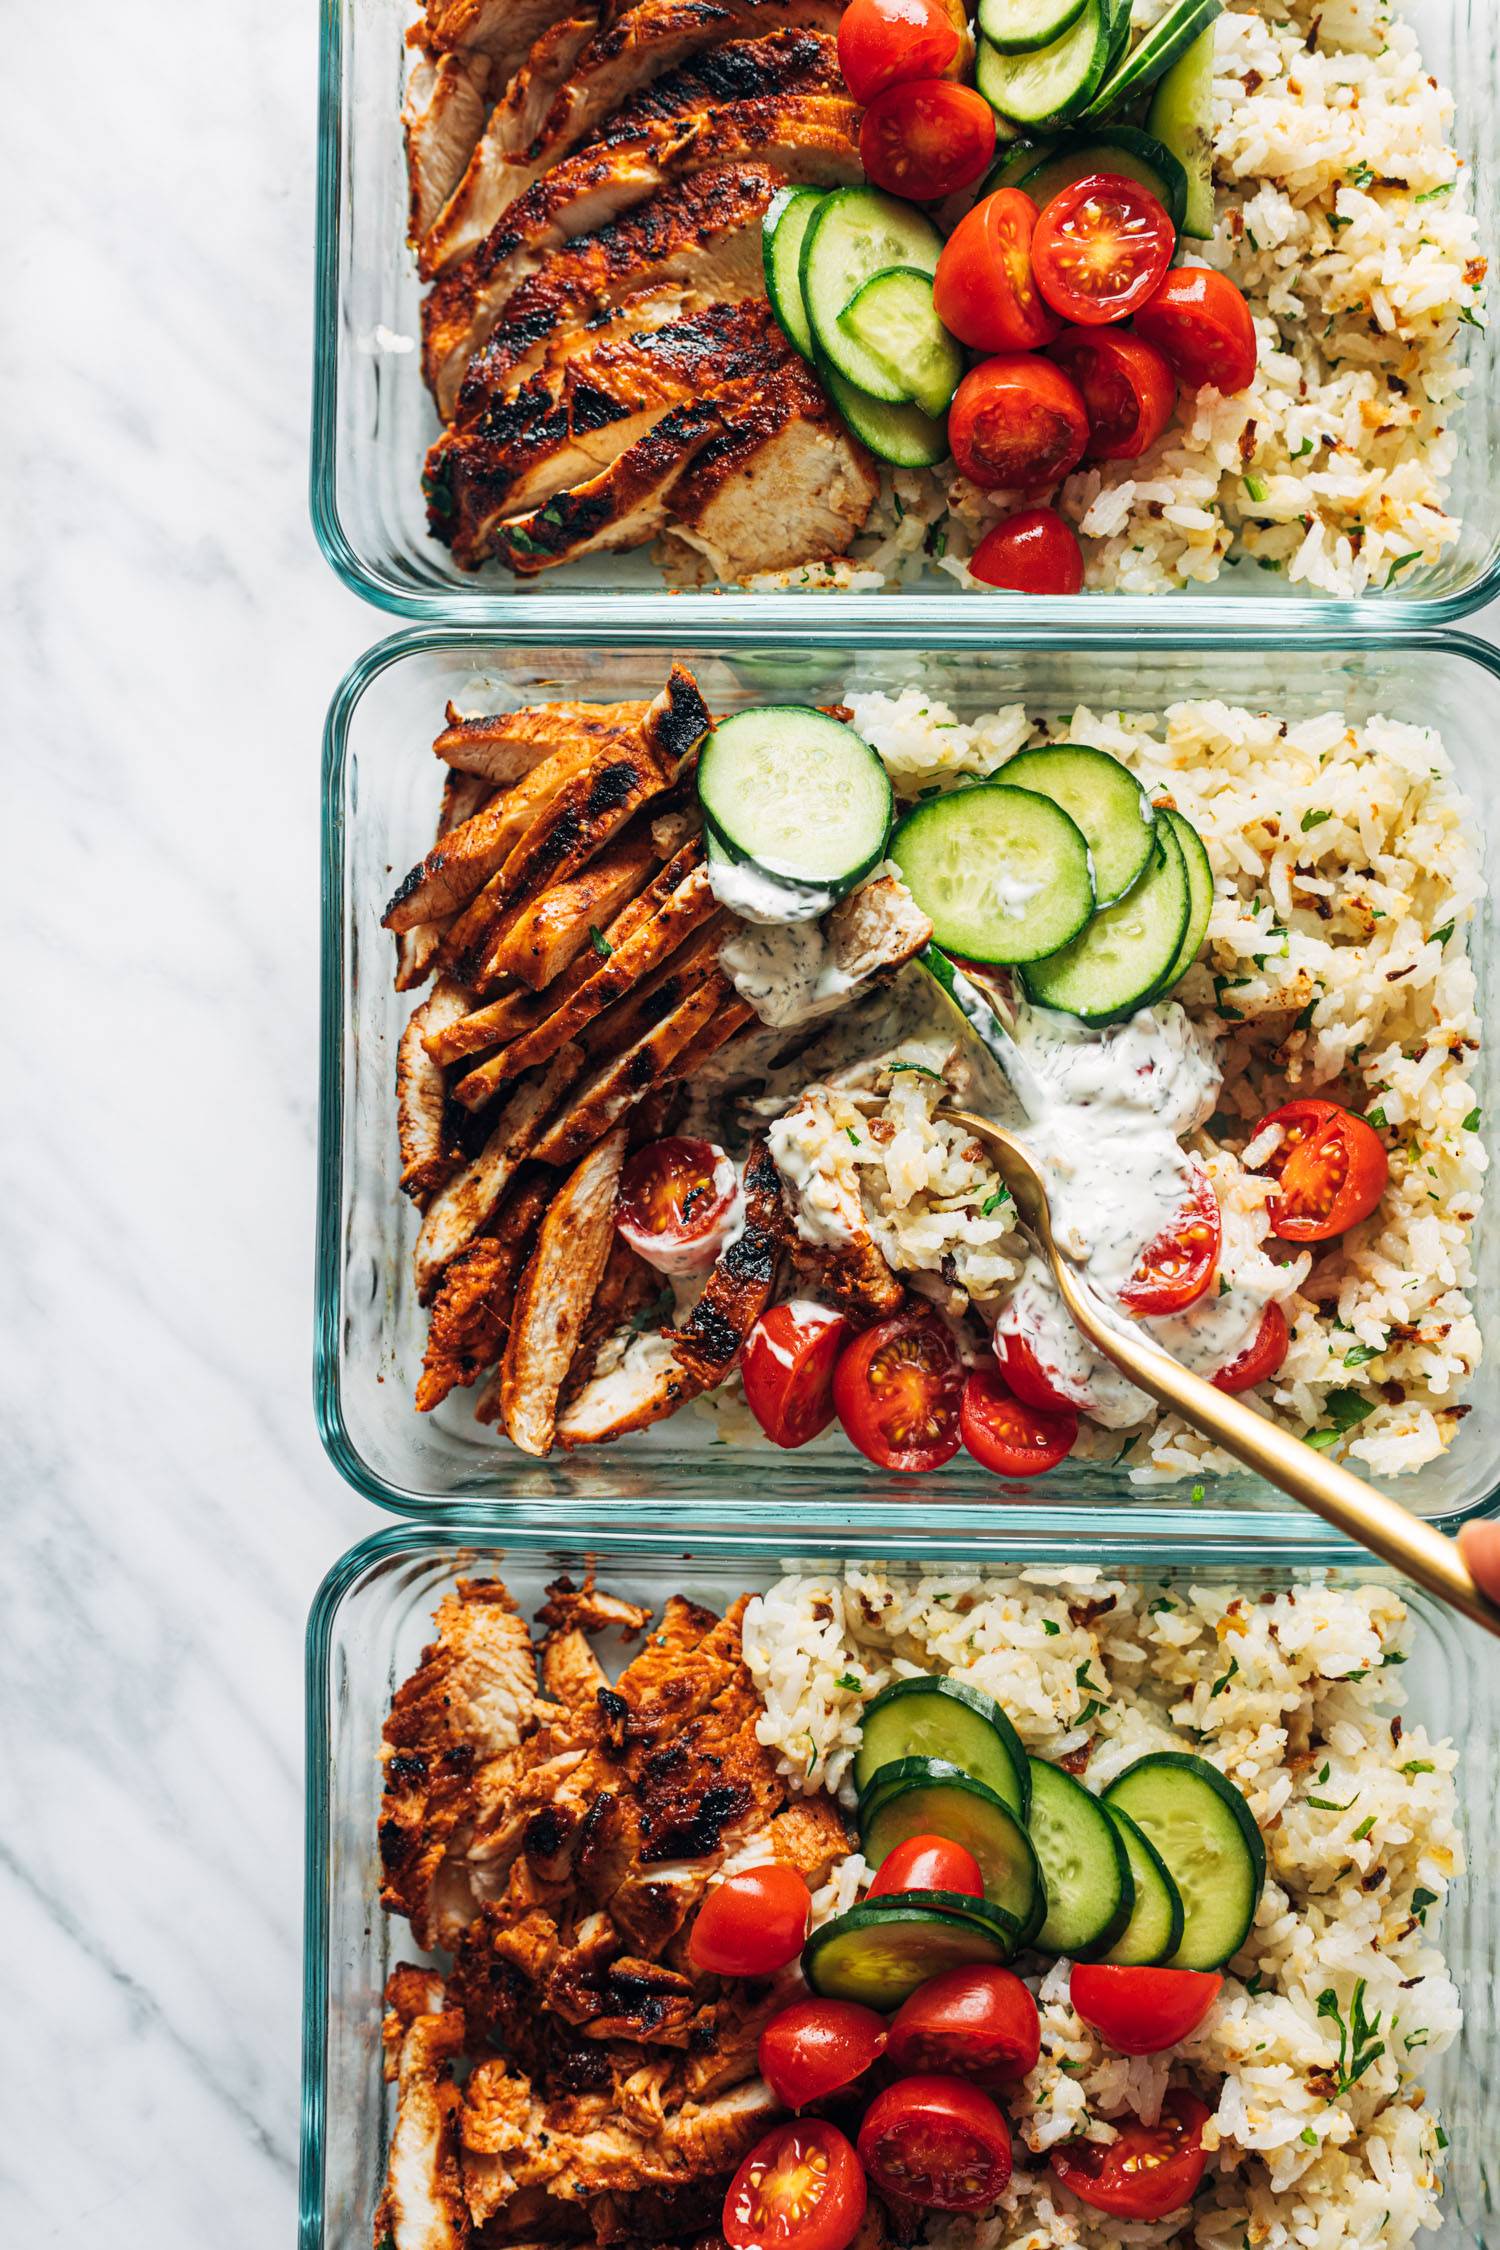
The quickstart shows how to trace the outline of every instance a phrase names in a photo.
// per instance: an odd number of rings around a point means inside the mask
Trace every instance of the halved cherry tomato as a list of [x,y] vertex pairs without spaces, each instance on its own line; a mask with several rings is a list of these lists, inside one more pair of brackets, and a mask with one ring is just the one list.
[[1121,1301],[1137,1315],[1163,1315],[1181,1311],[1205,1294],[1218,1268],[1222,1237],[1220,1209],[1209,1178],[1199,1171],[1191,1198],[1176,1221],[1167,1227],[1150,1243],[1129,1283],[1120,1292]]
[[1125,319],[1154,295],[1168,272],[1177,239],[1168,211],[1143,185],[1120,175],[1100,171],[1069,184],[1042,209],[1032,243],[1033,268],[1038,289],[1056,312],[1081,325],[1095,326]]
[[1108,2120],[1117,2128],[1117,2138],[1108,2144],[1087,2140],[1068,2141],[1052,2148],[1049,2161],[1059,2181],[1083,2202],[1113,2215],[1139,2221],[1155,2221],[1189,2204],[1201,2182],[1206,2162],[1201,2135],[1211,2112],[1195,2095],[1173,2088],[1164,2098],[1159,2124],[1149,2127],[1133,2114]]
[[983,1898],[983,1876],[976,1858],[962,1845],[934,1835],[918,1835],[895,1846],[881,1861],[866,1896],[870,1898],[927,1890],[943,1891],[962,1896]]
[[905,1473],[925,1472],[950,1460],[960,1447],[959,1416],[965,1371],[951,1336],[934,1313],[914,1306],[862,1333],[844,1353],[834,1374],[833,1395],[839,1419],[848,1438],[877,1465]]
[[1015,513],[993,527],[981,541],[968,562],[971,575],[987,584],[1031,594],[1074,595],[1081,591],[1085,575],[1081,545],[1071,526],[1053,508],[1041,506]]
[[1171,270],[1153,296],[1135,315],[1135,332],[1161,350],[1184,382],[1198,389],[1210,384],[1226,395],[1242,392],[1252,383],[1258,362],[1258,343],[1253,320],[1243,295],[1228,277],[1208,267],[1191,266]]
[[784,1450],[800,1447],[825,1430],[834,1418],[833,1375],[849,1334],[848,1321],[841,1315],[810,1301],[796,1300],[773,1306],[756,1322],[744,1346],[741,1369],[746,1401],[765,1434]]
[[939,200],[977,182],[992,160],[995,142],[995,113],[975,89],[932,77],[888,86],[867,108],[860,129],[860,158],[868,180],[887,192],[916,201]]
[[1292,1101],[1260,1121],[1257,1134],[1274,1124],[1283,1127],[1283,1141],[1260,1168],[1279,1181],[1281,1192],[1268,1208],[1272,1231],[1284,1241],[1315,1242],[1332,1239],[1370,1216],[1377,1209],[1389,1179],[1389,1161],[1379,1136],[1366,1121],[1341,1106],[1318,1099]]
[[1047,1412],[1014,1396],[1002,1384],[997,1373],[984,1369],[971,1372],[966,1381],[961,1406],[960,1429],[963,1446],[982,1466],[1003,1477],[1016,1478],[1045,1474],[1066,1458],[1078,1438],[1078,1414],[1071,1409]]
[[941,78],[957,57],[961,43],[958,30],[937,0],[850,0],[840,19],[837,37],[839,64],[852,99],[866,104],[891,85],[903,81]]
[[1033,200],[1018,188],[1003,188],[985,198],[961,219],[941,251],[933,281],[933,301],[940,320],[962,343],[986,352],[1014,352],[1038,348],[1061,334],[1063,323],[1039,295],[1032,272],[1030,246],[1039,213]]
[[761,2139],[741,2165],[726,2195],[721,2229],[732,2250],[847,2250],[863,2219],[867,2202],[866,2181],[853,2147],[836,2127],[818,2118],[780,2124]]
[[758,2050],[759,2071],[784,2106],[796,2110],[843,2090],[865,2073],[884,2051],[888,2040],[885,2020],[871,2009],[843,2001],[812,1998],[796,2002],[772,2018],[761,2034]]
[[1018,1399],[1046,1413],[1063,1413],[1075,1410],[1075,1404],[1048,1374],[1029,1339],[1015,1332],[996,1329],[994,1347],[1003,1381]]
[[621,1176],[616,1209],[616,1227],[627,1242],[648,1262],[666,1274],[685,1274],[711,1266],[721,1247],[740,1195],[733,1165],[724,1150],[706,1139],[672,1136],[646,1144],[629,1159]]
[[1036,2065],[1041,2044],[1038,2008],[1029,1989],[1016,1974],[1002,1967],[960,1967],[941,1973],[924,1984],[903,2003],[890,2024],[888,2055],[894,2067],[905,2072],[944,2072],[999,2085],[1023,2079]]
[[1075,2012],[1110,2046],[1122,2054],[1137,2056],[1159,2053],[1180,2043],[1202,2023],[1221,1991],[1224,1979],[1218,1974],[1162,1968],[1075,1964],[1070,1975],[1070,1995]]
[[805,1941],[811,1913],[811,1894],[801,1874],[785,1862],[774,1861],[730,1875],[707,1893],[688,1937],[688,1955],[694,1967],[708,1974],[751,1977],[769,1975],[796,1959]]
[[1285,1314],[1279,1303],[1271,1302],[1265,1308],[1255,1337],[1242,1353],[1212,1378],[1215,1386],[1226,1392],[1237,1393],[1247,1391],[1268,1380],[1280,1369],[1289,1348],[1289,1332]]
[[1117,331],[1073,329],[1052,347],[1052,356],[1068,372],[1081,391],[1091,427],[1086,458],[1097,460],[1134,459],[1145,453],[1164,432],[1175,410],[1177,387],[1172,368],[1161,352],[1135,335]]
[[1081,461],[1088,441],[1088,418],[1082,397],[1072,379],[1050,361],[1020,354],[990,358],[962,379],[949,412],[949,444],[960,471],[983,489],[1029,490],[1054,487]]
[[1012,2165],[1010,2134],[1003,2112],[979,2089],[951,2076],[911,2076],[881,2092],[868,2110],[858,2136],[858,2153],[877,2189],[923,2207],[947,2210],[979,2210],[996,2201],[1009,2181]]

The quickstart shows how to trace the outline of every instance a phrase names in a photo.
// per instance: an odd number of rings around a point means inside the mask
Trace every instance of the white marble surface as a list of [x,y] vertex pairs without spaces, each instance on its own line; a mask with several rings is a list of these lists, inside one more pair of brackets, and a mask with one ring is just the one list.
[[298,2097],[304,1613],[324,1568],[377,1521],[322,1460],[310,1408],[320,719],[346,662],[386,627],[338,587],[314,548],[304,500],[310,346],[316,9],[204,0],[76,0],[28,12],[0,143],[10,275],[0,362],[3,804],[8,920],[0,1444],[6,1512],[0,1892],[8,1941],[1,2049],[0,2241],[30,2250],[259,2250],[293,2241]]

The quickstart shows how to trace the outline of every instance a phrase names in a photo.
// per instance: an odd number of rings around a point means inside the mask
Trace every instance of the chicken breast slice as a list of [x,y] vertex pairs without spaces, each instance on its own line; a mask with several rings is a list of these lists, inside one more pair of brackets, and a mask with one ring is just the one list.
[[451,2073],[464,2042],[464,2018],[458,2010],[416,2017],[402,2041],[397,2070],[397,2097],[384,2187],[375,2215],[374,2240],[388,2239],[395,2250],[465,2250],[471,2234],[460,2168],[459,2115],[463,2099]]
[[492,65],[488,57],[475,53],[433,54],[419,50],[410,69],[402,112],[409,176],[409,239],[420,245],[461,182],[485,133]]
[[396,1078],[398,1136],[402,1167],[400,1181],[404,1193],[424,1205],[462,1161],[447,1130],[447,1089],[442,1071],[432,1062],[425,1044],[426,1037],[439,1035],[444,1027],[461,1021],[469,1011],[469,994],[453,980],[441,979],[430,996],[413,1010],[399,1040]]
[[626,1147],[626,1130],[619,1126],[582,1160],[551,1201],[520,1284],[500,1376],[500,1407],[507,1434],[522,1451],[542,1458],[551,1450],[558,1399],[607,1260],[614,1233],[615,1194]]
[[544,1071],[519,1082],[478,1157],[443,1185],[426,1209],[414,1254],[414,1269],[419,1300],[429,1302],[449,1262],[488,1224],[522,1162],[530,1155],[562,1096],[583,1068],[584,1054],[575,1044],[564,1047]]

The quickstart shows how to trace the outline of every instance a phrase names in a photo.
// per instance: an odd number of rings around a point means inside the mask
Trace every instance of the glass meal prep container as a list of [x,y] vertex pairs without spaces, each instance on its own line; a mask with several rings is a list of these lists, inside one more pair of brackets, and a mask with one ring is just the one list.
[[[391,2103],[381,2073],[382,1990],[390,1967],[412,1957],[409,1931],[378,1908],[379,1739],[392,1691],[415,1665],[437,1603],[459,1575],[503,1575],[523,1614],[534,1614],[549,1579],[595,1562],[606,1588],[655,1606],[677,1589],[721,1611],[741,1592],[766,1586],[784,1569],[880,1558],[902,1575],[1079,1560],[1065,1532],[1006,1532],[998,1542],[906,1535],[877,1543],[834,1535],[813,1545],[791,1530],[772,1540],[615,1527],[585,1536],[503,1527],[490,1516],[385,1528],[334,1566],[313,1604],[307,1639],[307,1799],[300,2250],[367,2250],[385,2162]],[[1495,2239],[1495,2109],[1500,2041],[1500,1924],[1496,1904],[1500,1857],[1500,1677],[1484,1635],[1408,1588],[1416,1625],[1403,1678],[1410,1717],[1462,1747],[1455,1781],[1469,1869],[1450,1891],[1440,1934],[1465,2013],[1462,2035],[1423,2075],[1448,2135],[1441,2235],[1442,2250],[1477,2250]],[[1249,1567],[1225,1518],[1168,1533],[1101,1528],[1087,1558],[1108,1573],[1138,1580],[1190,1569],[1194,1582],[1254,1593],[1323,1574],[1309,1545],[1266,1526]],[[1362,1584],[1388,1575],[1361,1563],[1333,1576]]]
[[[1500,656],[1475,641],[1426,636],[1386,648],[1324,632],[1260,640],[1210,635],[1186,644],[1144,646],[1098,628],[1063,650],[1039,633],[991,636],[985,644],[896,619],[879,637],[848,634],[833,642],[786,636],[772,652],[745,634],[694,629],[690,611],[679,628],[645,627],[603,645],[581,631],[523,643],[453,628],[406,632],[369,652],[347,675],[328,716],[324,781],[324,1010],[316,1358],[317,1413],[325,1445],[339,1470],[373,1501],[396,1510],[504,1501],[519,1519],[542,1517],[568,1502],[678,1510],[690,1522],[877,1522],[895,1533],[1033,1506],[1074,1511],[1087,1526],[1100,1508],[1130,1507],[1146,1523],[1206,1508],[1294,1510],[1285,1498],[1248,1475],[1140,1486],[1105,1463],[1069,1464],[1040,1479],[1002,1484],[962,1454],[933,1477],[908,1478],[874,1469],[836,1430],[796,1453],[722,1439],[692,1410],[616,1444],[531,1460],[472,1418],[473,1392],[457,1392],[431,1415],[412,1405],[426,1327],[411,1278],[414,1208],[399,1190],[394,1086],[397,1042],[415,996],[393,991],[393,946],[379,919],[396,880],[430,844],[439,781],[430,745],[449,696],[494,695],[493,709],[556,698],[603,700],[655,694],[674,655],[693,668],[715,713],[769,698],[831,704],[849,681],[893,691],[918,682],[966,718],[1016,701],[1038,710],[1160,710],[1182,698],[1212,696],[1301,717],[1342,706],[1353,720],[1375,713],[1436,725],[1478,812],[1490,895],[1471,928],[1482,1016],[1495,983],[1494,898],[1500,883]],[[1470,1410],[1447,1453],[1389,1488],[1411,1508],[1450,1524],[1481,1509],[1500,1488],[1500,1264],[1492,1254],[1497,1214],[1482,1204],[1476,1244],[1477,1316],[1488,1348],[1469,1393]],[[1476,1095],[1491,1163],[1500,1144],[1500,1046],[1477,1057]]]
[[[408,192],[400,111],[407,26],[418,12],[413,0],[323,0],[316,337],[311,498],[316,533],[329,560],[354,591],[389,611],[422,618],[525,618],[543,632],[557,614],[573,625],[621,625],[630,614],[661,614],[669,590],[644,556],[595,557],[524,584],[494,564],[475,576],[461,571],[426,529],[420,470],[440,423],[423,384],[417,347],[421,290],[406,243]],[[1463,523],[1462,536],[1439,566],[1404,571],[1393,589],[1349,600],[1294,593],[1279,578],[1248,566],[1224,573],[1214,587],[1167,595],[1054,598],[1045,611],[1054,631],[1071,632],[1110,602],[1121,624],[1184,632],[1243,616],[1268,599],[1280,602],[1279,623],[1381,631],[1447,623],[1472,611],[1500,589],[1500,493],[1490,469],[1500,450],[1500,369],[1484,331],[1472,326],[1463,335],[1470,380],[1461,415],[1449,505]],[[1419,36],[1426,67],[1456,95],[1455,139],[1485,250],[1500,244],[1500,15],[1489,0],[1412,0],[1405,12]],[[1030,615],[1033,597],[965,591],[934,568],[918,586],[876,594],[713,593],[716,617],[753,613],[764,631],[813,622],[850,631],[885,622],[893,600],[914,605],[930,628],[981,615],[987,627]],[[671,595],[674,612],[699,596]]]

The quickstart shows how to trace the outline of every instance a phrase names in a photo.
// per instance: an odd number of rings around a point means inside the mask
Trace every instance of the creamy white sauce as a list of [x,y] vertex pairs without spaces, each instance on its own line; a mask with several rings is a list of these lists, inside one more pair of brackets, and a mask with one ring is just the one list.
[[764,1024],[787,1028],[837,1011],[856,988],[859,981],[840,967],[822,929],[813,922],[783,923],[777,926],[741,921],[719,949],[719,962],[742,998],[749,1002]]
[[771,1124],[767,1137],[771,1155],[789,1195],[795,1231],[810,1246],[847,1247],[864,1236],[864,1218],[855,1169],[848,1155],[848,1145],[825,1104],[807,1096]]
[[745,922],[763,926],[798,925],[817,920],[835,905],[840,894],[836,889],[810,884],[794,877],[779,878],[752,861],[733,860],[718,850],[710,850],[707,859],[708,880],[716,901]]
[[639,1229],[620,1221],[621,1230],[633,1249],[668,1280],[676,1281],[706,1274],[726,1248],[743,1234],[746,1222],[742,1181],[733,1160],[721,1146],[714,1144],[715,1161],[712,1182],[714,1196],[724,1206],[708,1229],[686,1240],[675,1240]]

